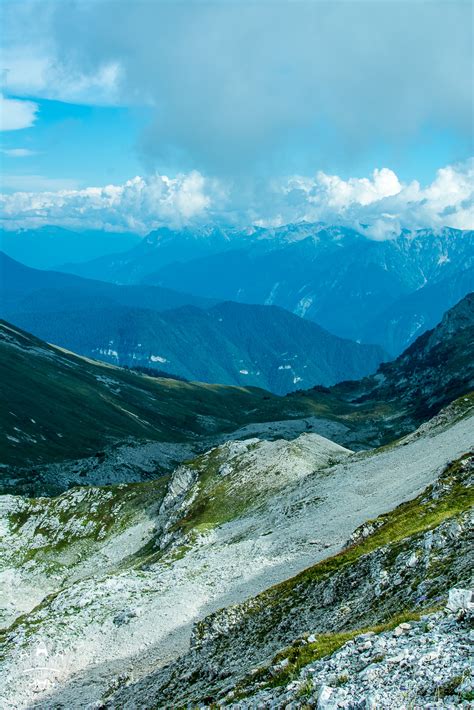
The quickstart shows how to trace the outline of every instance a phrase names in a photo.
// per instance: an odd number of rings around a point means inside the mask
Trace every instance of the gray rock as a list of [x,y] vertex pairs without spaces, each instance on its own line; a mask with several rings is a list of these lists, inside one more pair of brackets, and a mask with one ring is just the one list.
[[449,591],[449,593],[447,608],[452,613],[472,611],[474,610],[474,599],[472,590],[454,588]]

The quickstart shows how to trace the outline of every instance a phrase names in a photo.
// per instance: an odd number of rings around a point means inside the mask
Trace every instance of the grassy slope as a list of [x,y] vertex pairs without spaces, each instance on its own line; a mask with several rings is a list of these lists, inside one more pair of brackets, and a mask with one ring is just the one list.
[[262,390],[219,386],[152,378],[82,358],[49,345],[5,323],[0,323],[0,380],[4,405],[0,414],[0,461],[4,464],[24,466],[81,457],[95,452],[109,443],[130,438],[177,442],[191,440],[201,435],[230,431],[250,422],[302,417],[312,412],[313,406],[304,402],[300,404],[271,395]]

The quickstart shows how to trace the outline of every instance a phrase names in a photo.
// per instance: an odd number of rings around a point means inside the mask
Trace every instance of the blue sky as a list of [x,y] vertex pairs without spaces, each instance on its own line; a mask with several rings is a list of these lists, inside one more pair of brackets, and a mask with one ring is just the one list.
[[[23,189],[30,190],[41,184],[38,176],[44,177],[44,184],[84,187],[124,181],[142,171],[143,166],[137,151],[137,142],[140,132],[146,125],[149,114],[148,109],[108,106],[91,106],[27,97],[38,105],[37,118],[31,127],[15,131],[5,131],[2,135],[2,148],[7,151],[21,147],[32,152],[28,155],[17,156],[4,153],[2,157],[4,189],[10,193],[20,184]],[[28,175],[36,176],[29,184]]]
[[[312,211],[278,204],[274,194],[296,196],[285,185],[300,178],[298,196],[311,195],[304,180],[327,184],[316,175],[338,176],[342,186],[350,180],[374,180],[374,170],[390,169],[404,188],[415,181],[424,189],[437,182],[440,170],[451,166],[463,185],[457,201],[466,211],[465,178],[471,169],[472,143],[472,3],[464,1],[347,0],[294,2],[277,0],[208,2],[196,0],[177,2],[140,0],[0,0],[4,32],[2,43],[2,191],[37,193],[120,185],[137,176],[160,187],[164,206],[176,201],[177,185],[199,185],[199,193],[188,197],[201,207],[200,219],[218,218],[269,221],[304,218]],[[188,195],[179,193],[183,213],[197,215],[184,204]],[[203,180],[185,180],[184,176],[198,174]]]

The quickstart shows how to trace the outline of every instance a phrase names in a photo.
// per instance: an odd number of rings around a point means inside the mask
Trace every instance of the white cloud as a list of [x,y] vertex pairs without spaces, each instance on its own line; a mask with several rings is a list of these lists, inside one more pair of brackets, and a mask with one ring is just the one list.
[[17,130],[27,128],[33,125],[36,119],[36,115],[38,111],[38,105],[31,101],[8,98],[0,94],[0,131]]
[[[24,191],[0,196],[5,226],[9,228],[41,226],[47,224],[58,224],[80,229],[85,228],[123,229],[144,233],[165,223],[177,227],[197,220],[204,221],[209,218],[208,211],[214,201],[222,204],[224,192],[216,181],[205,178],[195,171],[172,178],[156,174],[146,179],[138,176],[121,185],[111,185],[81,189],[60,189],[56,191],[28,192]],[[41,180],[41,176],[32,176],[33,180]],[[27,176],[21,176],[19,180],[25,180]]]
[[[189,224],[217,222],[245,227],[251,225],[274,227],[297,221],[322,222],[356,227],[372,239],[387,239],[399,234],[401,229],[440,228],[447,226],[463,229],[474,229],[473,195],[474,185],[474,161],[441,168],[431,184],[423,187],[417,182],[402,183],[394,172],[387,168],[374,170],[370,177],[355,177],[345,180],[337,176],[319,172],[314,176],[293,176],[284,180],[274,180],[263,184],[255,182],[253,191],[247,191],[243,200],[239,185],[206,177],[196,171],[172,177],[157,174],[145,178],[137,176],[123,184],[81,189],[54,189],[54,184],[39,176],[29,176],[42,192],[25,191],[0,196],[5,225],[11,228],[57,224],[74,228],[95,228],[131,230],[144,233],[163,225],[178,227]],[[27,176],[11,176],[24,184]]]
[[17,158],[28,157],[38,154],[36,152],[29,149],[23,148],[11,148],[9,149],[1,149],[0,153],[1,152],[9,157]]

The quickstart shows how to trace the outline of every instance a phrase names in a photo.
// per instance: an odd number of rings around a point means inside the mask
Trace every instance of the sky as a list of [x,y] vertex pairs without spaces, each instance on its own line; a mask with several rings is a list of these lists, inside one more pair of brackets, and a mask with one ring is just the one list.
[[369,225],[374,239],[390,236],[403,227],[473,227],[473,4],[465,0],[252,0],[0,0],[3,34],[1,40],[1,180],[3,223],[7,228],[56,224],[78,228],[133,229],[143,234],[161,224],[176,226],[197,222],[274,225],[305,219]]

